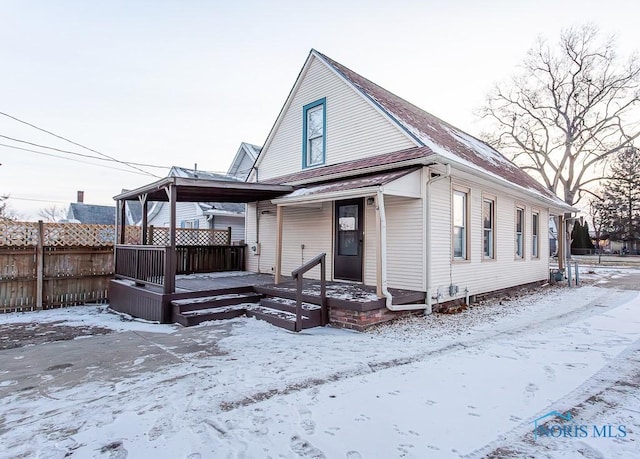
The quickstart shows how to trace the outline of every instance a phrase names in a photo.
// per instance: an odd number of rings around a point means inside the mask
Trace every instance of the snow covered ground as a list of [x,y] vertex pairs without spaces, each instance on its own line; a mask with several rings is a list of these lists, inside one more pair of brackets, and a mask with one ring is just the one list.
[[[364,334],[329,328],[311,329],[297,335],[253,319],[241,318],[189,328],[137,322],[107,312],[104,306],[87,306],[35,313],[2,315],[0,323],[17,325],[26,321],[107,328],[114,333],[0,351],[0,457],[111,458],[324,457],[328,458],[459,457],[640,457],[640,270],[632,268],[593,268],[581,275],[587,284],[579,288],[549,287],[532,294],[499,298],[456,314],[409,318]],[[574,425],[624,427],[624,438],[587,437],[533,438],[534,419],[553,411],[572,413]]]

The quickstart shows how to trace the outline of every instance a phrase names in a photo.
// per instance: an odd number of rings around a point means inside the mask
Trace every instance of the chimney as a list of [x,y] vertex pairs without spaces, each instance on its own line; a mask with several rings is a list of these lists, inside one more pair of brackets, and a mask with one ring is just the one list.
[[84,201],[84,191],[77,191],[77,203],[83,203]]

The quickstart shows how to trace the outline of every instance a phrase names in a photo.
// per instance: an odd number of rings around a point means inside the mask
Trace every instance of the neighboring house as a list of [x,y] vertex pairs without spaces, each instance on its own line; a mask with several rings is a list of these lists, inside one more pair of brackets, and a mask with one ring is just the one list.
[[227,175],[237,178],[239,180],[245,181],[251,171],[257,157],[260,151],[260,147],[248,143],[242,142],[227,172]]
[[[326,278],[376,286],[377,295],[387,297],[387,307],[393,311],[404,309],[429,309],[431,305],[520,285],[544,281],[549,279],[549,217],[576,211],[488,145],[397,96],[320,53],[312,49],[256,161],[247,182],[294,185],[297,191],[273,200],[247,204],[247,242],[252,251],[247,254],[247,269],[256,272],[287,274],[321,252],[327,253]],[[426,304],[395,306],[390,288],[426,292]],[[316,267],[308,276],[317,278],[320,272]]]
[[115,206],[108,206],[88,204],[84,203],[84,191],[77,191],[77,203],[70,203],[66,219],[67,222],[90,224],[114,225],[116,212]]
[[552,256],[556,255],[558,247],[558,233],[556,219],[554,218],[549,218],[549,255]]
[[[245,204],[213,202],[209,203],[199,203],[181,202],[176,206],[177,220],[177,225],[182,228],[209,229],[224,229],[231,228],[231,243],[239,243],[245,240],[245,227],[244,223],[245,211]],[[205,180],[237,180],[227,175],[173,166],[167,176],[174,177],[193,178]],[[160,227],[168,227],[170,219],[168,203],[164,202],[153,203],[149,211],[148,224]]]

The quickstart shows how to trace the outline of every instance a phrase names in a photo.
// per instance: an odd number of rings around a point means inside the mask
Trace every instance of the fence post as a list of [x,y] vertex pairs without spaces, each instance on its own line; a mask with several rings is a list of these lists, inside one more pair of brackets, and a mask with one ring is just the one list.
[[227,245],[231,245],[231,234],[232,228],[230,227],[228,227],[227,232]]
[[36,310],[43,310],[43,299],[44,255],[44,225],[42,220],[38,220],[38,239],[36,249],[36,269],[37,273],[36,288]]

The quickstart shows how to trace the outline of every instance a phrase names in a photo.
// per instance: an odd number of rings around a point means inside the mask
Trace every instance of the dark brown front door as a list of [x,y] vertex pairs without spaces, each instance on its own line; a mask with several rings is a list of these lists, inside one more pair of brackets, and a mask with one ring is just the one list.
[[363,258],[363,199],[352,199],[354,200],[337,201],[335,204],[335,237],[334,260],[334,278],[339,279],[362,282]]

